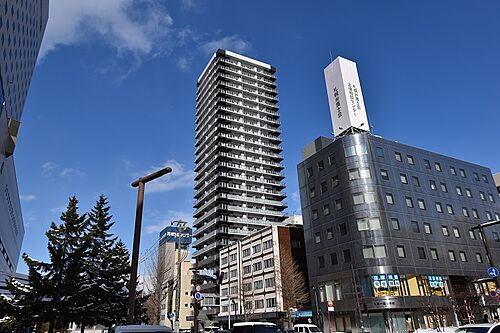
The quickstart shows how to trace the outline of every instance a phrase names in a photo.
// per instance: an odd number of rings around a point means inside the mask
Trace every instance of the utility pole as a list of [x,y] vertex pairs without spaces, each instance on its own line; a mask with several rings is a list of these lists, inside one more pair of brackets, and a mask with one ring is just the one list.
[[177,231],[178,235],[177,250],[177,277],[175,305],[175,318],[174,327],[175,333],[179,333],[180,323],[180,306],[181,284],[181,275],[182,277],[181,271],[182,267],[181,250],[181,243],[182,233],[187,222],[181,221],[175,221],[171,224],[176,224],[178,229]]
[[134,324],[134,318],[136,294],[137,282],[138,261],[139,257],[140,242],[142,219],[143,206],[145,186],[146,183],[171,172],[172,170],[169,166],[132,182],[131,187],[138,187],[138,191],[136,211],[133,246],[131,266],[130,274],[128,304],[127,324],[131,325]]

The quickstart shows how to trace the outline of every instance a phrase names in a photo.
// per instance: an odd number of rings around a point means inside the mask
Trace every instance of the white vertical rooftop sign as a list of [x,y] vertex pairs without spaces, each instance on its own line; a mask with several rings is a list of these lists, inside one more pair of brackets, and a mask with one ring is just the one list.
[[324,70],[327,91],[332,122],[335,136],[339,135],[343,132],[352,127],[366,131],[370,130],[358,75],[356,63],[341,57],[337,57],[334,61],[327,66]]

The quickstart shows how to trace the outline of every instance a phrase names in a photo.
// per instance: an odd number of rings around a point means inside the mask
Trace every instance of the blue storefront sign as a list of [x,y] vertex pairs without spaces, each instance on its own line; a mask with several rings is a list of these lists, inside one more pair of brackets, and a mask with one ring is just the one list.
[[160,242],[159,240],[160,245],[166,243],[176,243],[180,240],[181,244],[186,245],[190,244],[192,241],[192,232],[191,228],[182,228],[182,233],[179,232],[179,228],[176,226],[166,226],[160,233]]

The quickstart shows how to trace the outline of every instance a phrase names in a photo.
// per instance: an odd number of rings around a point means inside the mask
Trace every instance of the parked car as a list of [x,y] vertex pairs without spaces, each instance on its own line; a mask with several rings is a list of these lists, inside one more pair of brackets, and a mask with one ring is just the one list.
[[278,333],[279,328],[275,324],[267,322],[242,322],[238,323],[235,323],[233,326],[232,333]]
[[322,333],[322,332],[316,325],[312,324],[297,324],[295,325],[294,326],[294,333]]
[[459,327],[455,332],[456,333],[500,333],[500,323],[484,323],[482,324],[470,324]]
[[217,326],[205,326],[203,331],[205,332],[203,333],[218,333],[220,330],[221,329]]
[[117,326],[113,328],[110,332],[111,333],[173,333],[172,329],[168,327],[159,325],[125,325],[123,326]]

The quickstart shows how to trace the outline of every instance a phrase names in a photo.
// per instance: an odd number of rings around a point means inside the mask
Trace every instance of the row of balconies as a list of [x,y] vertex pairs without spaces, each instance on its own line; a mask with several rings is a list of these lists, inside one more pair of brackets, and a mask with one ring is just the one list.
[[245,65],[242,63],[238,64],[238,63],[232,60],[227,61],[229,60],[226,58],[220,58],[220,61],[225,62],[234,66],[240,67],[260,74],[263,74],[272,78],[276,78],[275,74],[268,72],[265,70],[261,69],[258,67],[254,67],[246,65]]
[[198,246],[210,240],[217,235],[224,234],[243,237],[251,234],[257,230],[251,230],[239,228],[220,227],[208,233],[203,235],[204,236],[199,237],[199,233],[197,236],[194,236],[198,238],[192,243],[192,246],[196,248]]
[[227,133],[220,133],[219,136],[232,140],[237,140],[242,142],[246,144],[251,144],[263,146],[271,148],[277,150],[281,151],[283,150],[282,146],[264,141],[260,140],[262,139],[256,140],[252,139],[243,135],[235,135]]
[[228,189],[229,190],[244,191],[251,192],[259,194],[267,194],[281,198],[285,198],[287,195],[279,191],[264,188],[255,186],[251,186],[236,184],[225,182],[219,182],[212,185],[210,189],[204,192],[201,189],[195,193],[195,198],[198,202],[205,199],[214,191],[218,188]]
[[[211,178],[203,183],[197,183],[195,187],[196,191],[195,196],[203,192],[206,188],[211,186],[213,182],[221,178],[222,177],[240,180],[244,182],[251,182],[256,183],[261,185],[266,184],[273,186],[273,185],[281,189],[285,187],[285,185],[279,181],[275,181],[259,177],[242,175],[234,173],[222,172],[218,172]],[[242,184],[241,186],[250,187]]]

